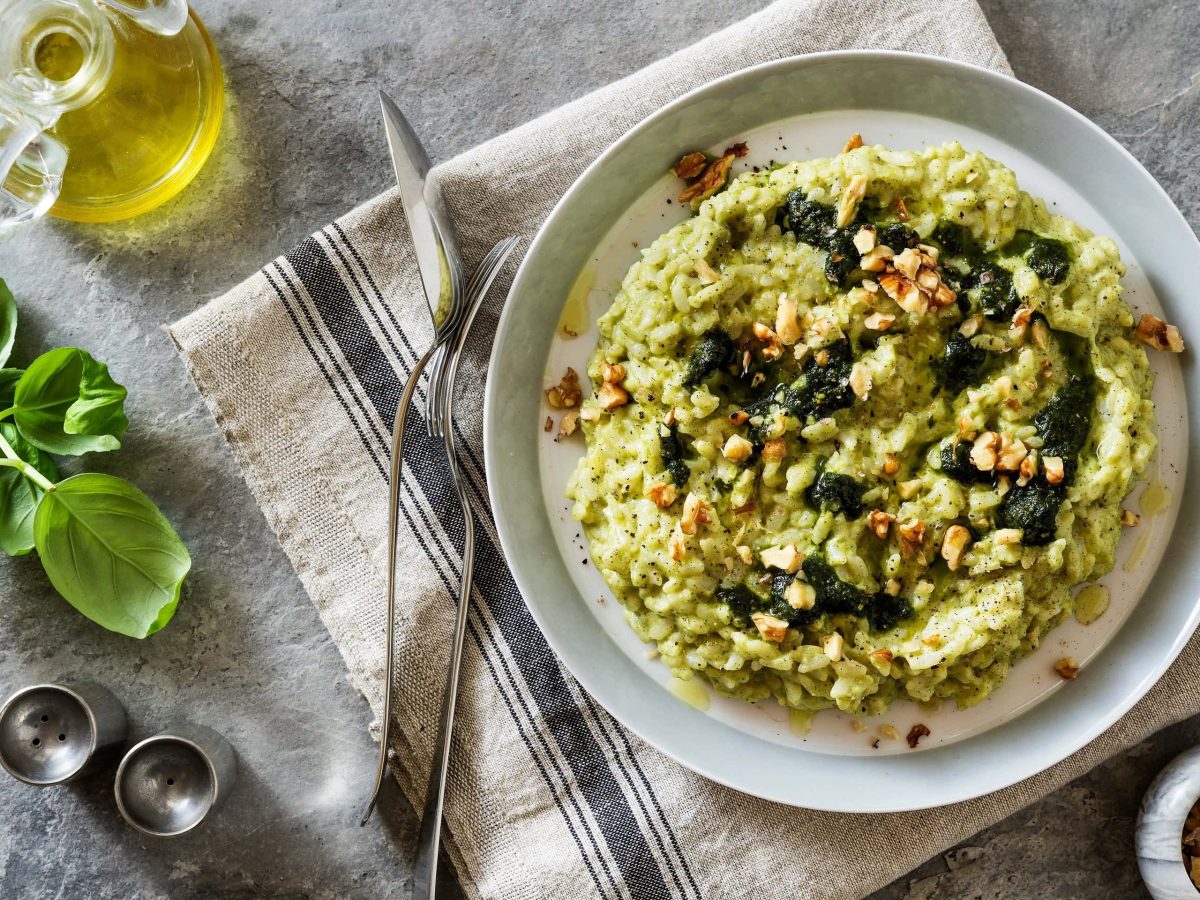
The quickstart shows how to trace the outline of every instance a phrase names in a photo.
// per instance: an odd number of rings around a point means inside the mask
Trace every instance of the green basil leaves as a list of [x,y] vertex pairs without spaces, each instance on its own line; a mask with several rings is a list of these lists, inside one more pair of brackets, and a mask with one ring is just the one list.
[[44,353],[27,368],[16,384],[12,409],[15,423],[22,436],[32,444],[52,453],[70,455],[118,449],[128,422],[123,408],[127,390],[112,379],[106,367],[85,351],[74,348],[61,348]]
[[113,379],[105,365],[80,348],[58,348],[43,354],[24,369],[5,367],[13,346],[18,312],[6,284],[0,279],[0,551],[19,556],[35,548],[52,585],[77,610],[106,629],[141,639],[163,628],[174,615],[191,562],[186,546],[156,505],[129,482],[108,474],[82,473],[60,482],[58,468],[49,454],[72,455],[118,449],[128,423],[123,406],[128,391]]
[[136,638],[143,638],[161,629],[174,614],[184,579],[192,564],[187,550],[167,519],[143,493],[124,480],[106,474],[86,473],[67,478],[44,496],[38,506],[33,529],[35,544],[51,583],[77,610],[107,629]]
[[17,324],[17,309],[13,295],[4,280],[0,278],[0,367],[6,363],[11,353],[14,343]]
[[[33,522],[35,511],[44,491],[15,466],[5,465],[0,468],[0,549],[10,555],[24,555],[34,547]],[[51,457],[24,441],[10,422],[0,422],[0,434],[23,460],[52,482],[58,480],[58,470]]]

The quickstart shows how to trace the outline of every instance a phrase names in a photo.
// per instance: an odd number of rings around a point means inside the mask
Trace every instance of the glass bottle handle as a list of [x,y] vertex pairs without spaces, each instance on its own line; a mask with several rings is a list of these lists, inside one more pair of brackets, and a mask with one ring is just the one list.
[[41,123],[19,113],[13,113],[0,108],[0,237],[20,225],[40,217],[54,204],[58,197],[67,160],[67,150],[61,142],[43,131]]
[[98,2],[130,17],[147,30],[165,36],[171,36],[180,32],[186,23],[188,15],[188,0],[98,0]]

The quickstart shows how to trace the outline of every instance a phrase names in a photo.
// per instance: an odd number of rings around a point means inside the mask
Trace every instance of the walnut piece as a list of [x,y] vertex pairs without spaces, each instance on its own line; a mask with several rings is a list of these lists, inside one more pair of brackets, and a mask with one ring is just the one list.
[[1064,460],[1060,457],[1052,456],[1042,457],[1042,465],[1046,481],[1050,484],[1058,484],[1062,482],[1065,476]]
[[665,509],[671,506],[677,498],[677,491],[674,485],[669,483],[661,483],[650,486],[646,491],[646,496],[652,501],[661,509]]
[[545,395],[550,406],[557,409],[577,407],[582,399],[582,392],[579,381],[579,376],[573,368],[568,367],[559,384],[545,390]]
[[[677,197],[679,203],[691,203],[695,205],[711,196],[725,186],[733,160],[746,155],[748,149],[746,143],[737,143],[727,148],[720,158],[707,162],[705,167]],[[696,154],[689,154],[680,160],[681,164]],[[694,166],[694,162],[688,166],[688,171]]]
[[562,438],[570,436],[577,430],[580,417],[580,412],[577,410],[572,410],[564,414],[561,419],[558,433],[558,437]]
[[721,278],[719,273],[704,257],[698,257],[695,262],[694,269],[697,276],[702,283],[707,285],[716,283]]
[[946,530],[941,549],[941,554],[951,572],[956,571],[960,565],[962,558],[971,539],[970,531],[964,526],[956,524]]
[[734,434],[729,437],[724,446],[722,452],[726,459],[736,462],[742,462],[749,458],[753,452],[753,446],[750,441],[738,434]]
[[844,646],[844,639],[840,633],[834,632],[823,639],[821,645],[824,653],[829,658],[831,662],[837,662],[841,660]]
[[922,737],[928,736],[931,733],[929,728],[922,723],[914,724],[906,736],[906,740],[910,749],[916,749]]
[[680,530],[687,535],[695,534],[699,525],[708,524],[711,520],[711,504],[694,493],[688,493],[685,499],[681,517],[679,523]]
[[891,524],[896,520],[894,515],[878,509],[873,509],[868,516],[868,523],[871,530],[879,539],[884,540],[887,538]]
[[760,551],[760,560],[765,567],[778,569],[792,574],[799,570],[803,558],[794,544],[789,544],[778,547],[771,547]]
[[1073,657],[1065,657],[1058,660],[1054,665],[1054,669],[1059,676],[1066,680],[1073,680],[1078,675],[1080,668],[1077,660]]
[[1178,328],[1151,314],[1143,314],[1138,323],[1135,330],[1135,337],[1157,350],[1181,353],[1185,349],[1183,340]]
[[673,171],[676,176],[685,179],[691,179],[699,176],[708,164],[708,160],[704,153],[697,151],[684,155],[675,165]]
[[844,146],[841,152],[846,153],[859,148],[863,146],[863,142],[861,134],[856,132],[851,135]]
[[772,615],[761,612],[752,613],[751,618],[764,639],[777,643],[782,642],[786,636],[787,628],[787,622]]
[[780,297],[778,305],[776,321],[776,334],[780,342],[785,346],[795,345],[801,339],[801,331],[797,313],[797,304],[794,300],[785,295]]
[[777,462],[783,459],[786,453],[786,441],[782,438],[776,438],[766,441],[761,452],[763,460]]
[[925,541],[926,535],[926,526],[918,519],[910,519],[898,525],[897,530],[901,544],[901,553],[903,558],[911,558],[919,552]]
[[605,382],[597,393],[598,402],[600,407],[606,410],[611,410],[630,403],[630,396],[626,390],[618,384]]
[[845,187],[839,199],[835,223],[838,228],[843,228],[853,220],[858,210],[859,205],[865,196],[867,185],[867,178],[862,175],[855,175],[849,181]]
[[815,606],[816,598],[815,588],[797,578],[791,581],[784,593],[784,598],[791,607],[800,610],[810,610]]
[[1121,522],[1122,526],[1131,527],[1136,527],[1140,522],[1141,518],[1139,514],[1129,509],[1122,509]]

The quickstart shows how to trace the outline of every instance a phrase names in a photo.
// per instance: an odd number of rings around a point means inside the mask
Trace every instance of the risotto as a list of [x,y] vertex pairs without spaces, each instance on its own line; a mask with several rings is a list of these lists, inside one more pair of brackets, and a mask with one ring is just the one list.
[[1122,531],[1122,502],[1155,450],[1152,375],[1138,339],[1181,350],[1178,331],[1156,319],[1137,328],[1121,294],[1122,265],[1115,242],[1047,210],[1045,203],[1023,192],[1007,167],[953,143],[916,152],[861,146],[838,155],[741,174],[643,251],[599,325],[600,339],[587,371],[596,391],[578,410],[587,449],[567,487],[596,564],[623,605],[630,626],[680,678],[703,677],[720,693],[752,702],[771,697],[789,708],[879,714],[895,699],[976,704],[1000,684],[1011,666],[1071,612],[1073,587],[1109,572]]

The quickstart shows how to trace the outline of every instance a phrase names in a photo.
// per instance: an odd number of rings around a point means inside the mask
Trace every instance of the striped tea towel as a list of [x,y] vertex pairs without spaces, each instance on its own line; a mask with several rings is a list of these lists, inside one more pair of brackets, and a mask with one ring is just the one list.
[[[468,895],[480,898],[818,898],[858,898],[1182,715],[1183,671],[1200,671],[1200,653],[1193,644],[1152,696],[1092,745],[1045,773],[1005,791],[942,812],[869,816],[817,813],[773,805],[708,782],[653,750],[610,718],[561,667],[527,612],[502,556],[490,516],[481,455],[482,389],[494,330],[507,285],[502,278],[476,324],[459,383],[458,422],[463,469],[481,514],[477,574],[446,813],[449,851]],[[402,381],[431,336],[417,271],[398,198],[390,191],[325,228],[236,288],[172,327],[172,334],[259,503],[343,654],[352,680],[379,712],[384,678],[386,488],[390,432]],[[581,169],[637,121],[691,88],[745,66],[803,52],[860,47],[919,50],[1009,71],[975,0],[784,0],[719,34],[446,163],[438,170],[470,264],[506,233],[530,237]],[[441,451],[415,413],[408,432],[399,569],[400,626],[393,737],[399,785],[420,810],[444,675],[463,526]]]

